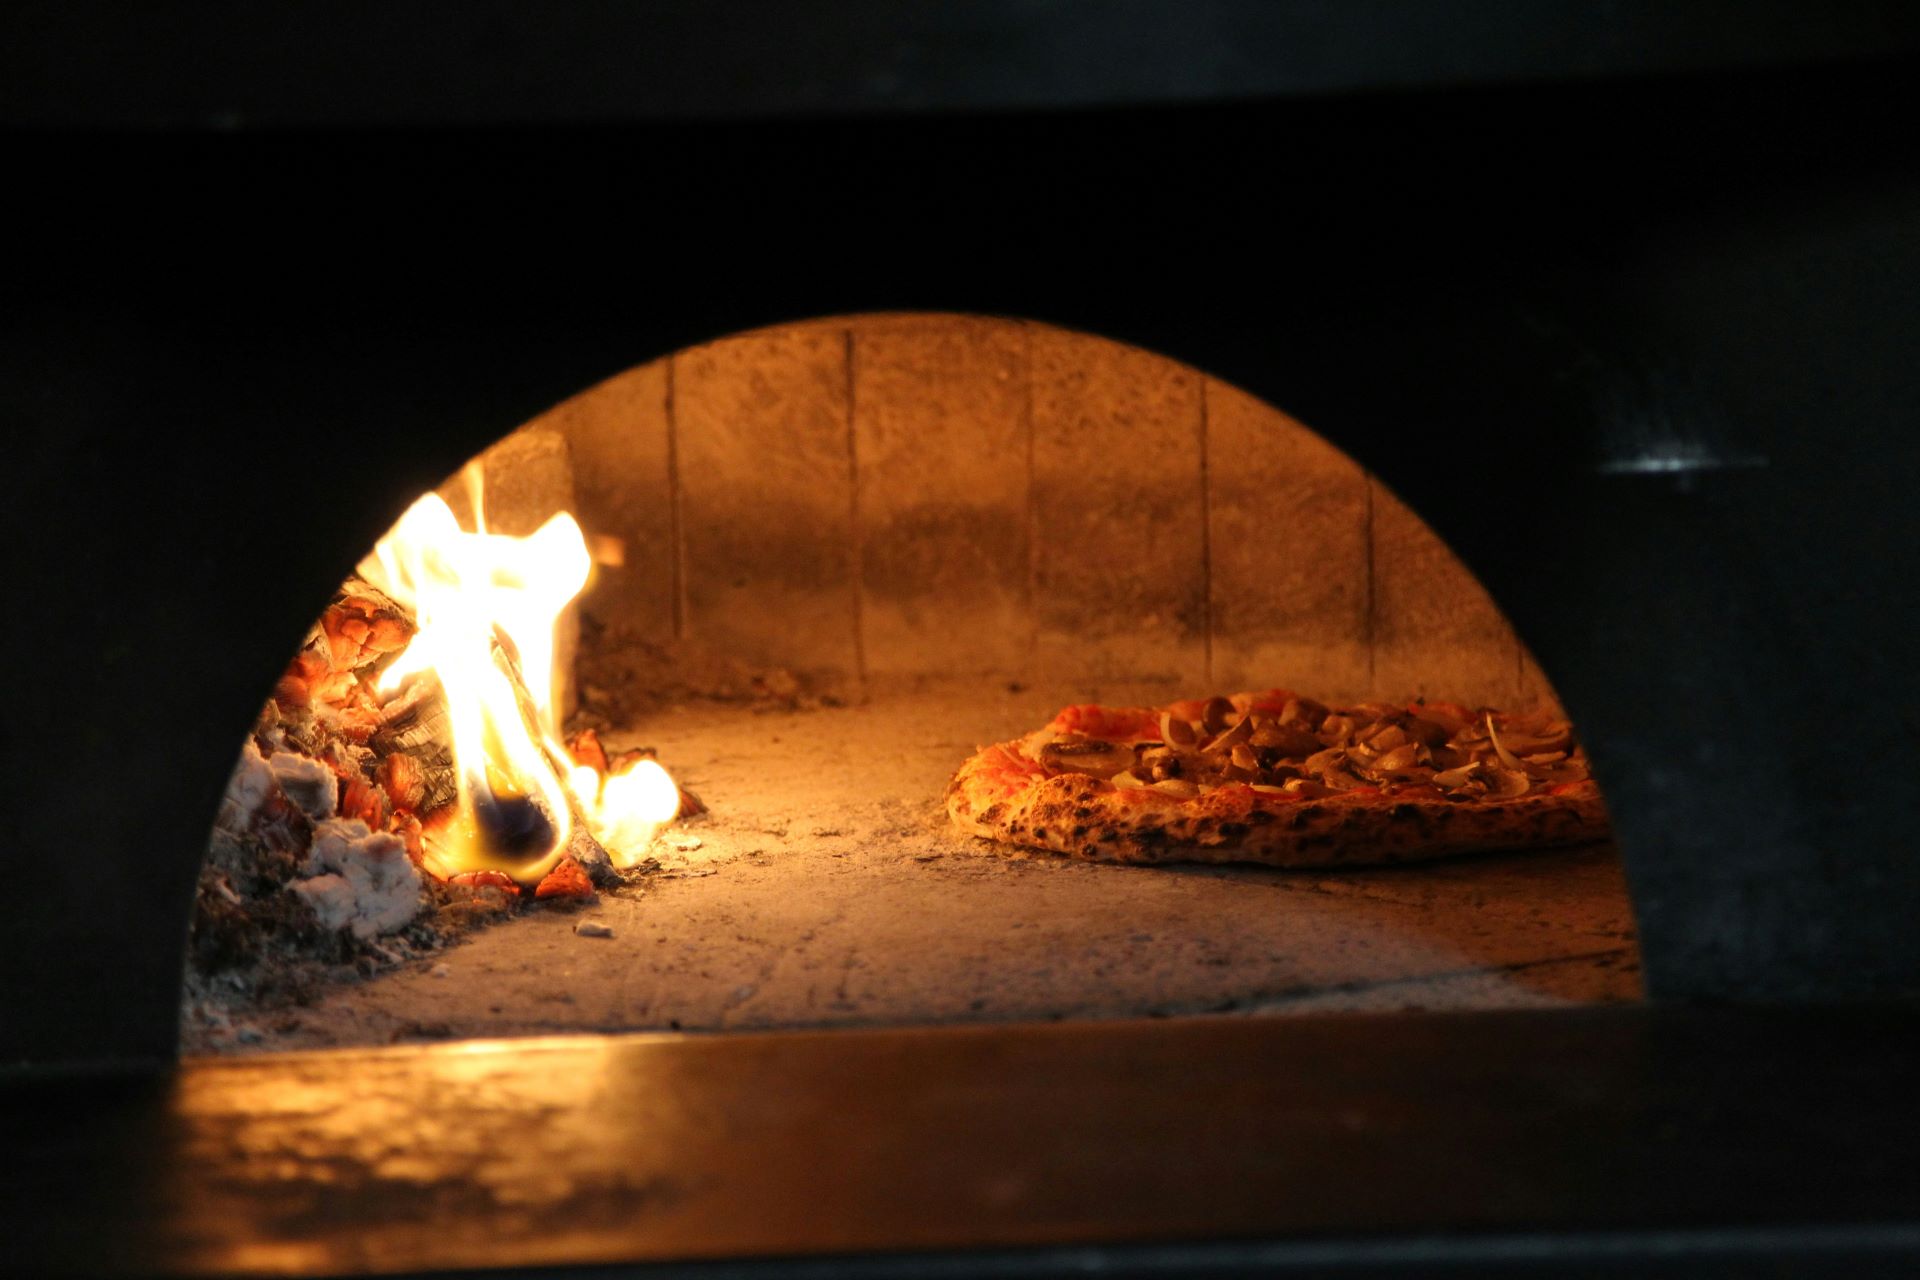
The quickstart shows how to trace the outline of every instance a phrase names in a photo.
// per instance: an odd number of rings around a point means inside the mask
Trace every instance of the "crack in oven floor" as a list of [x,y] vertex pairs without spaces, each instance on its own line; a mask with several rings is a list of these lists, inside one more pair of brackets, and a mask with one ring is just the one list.
[[372,974],[319,985],[299,1004],[257,1009],[189,994],[183,1048],[189,1053],[273,1050],[576,1031],[723,1030],[1181,1015],[1504,1008],[1634,1000],[1641,994],[1631,912],[1617,856],[1609,845],[1462,858],[1396,868],[1294,872],[1239,866],[1118,866],[1007,852],[953,830],[941,795],[957,764],[979,746],[1023,733],[1071,700],[1162,703],[1184,691],[1150,684],[1016,690],[998,684],[913,691],[844,706],[790,707],[694,700],[648,712],[634,727],[602,733],[610,749],[650,745],[712,809],[663,831],[643,872],[576,907],[551,905]]

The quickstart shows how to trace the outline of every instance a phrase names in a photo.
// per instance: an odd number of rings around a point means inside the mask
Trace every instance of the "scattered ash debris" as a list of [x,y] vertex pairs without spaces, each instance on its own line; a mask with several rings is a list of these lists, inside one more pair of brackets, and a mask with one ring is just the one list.
[[608,624],[583,611],[578,665],[579,723],[598,729],[628,725],[665,706],[694,701],[715,701],[750,705],[770,711],[801,711],[840,706],[855,699],[843,680],[826,674],[801,674],[783,667],[758,667],[687,642],[660,643],[622,626]]

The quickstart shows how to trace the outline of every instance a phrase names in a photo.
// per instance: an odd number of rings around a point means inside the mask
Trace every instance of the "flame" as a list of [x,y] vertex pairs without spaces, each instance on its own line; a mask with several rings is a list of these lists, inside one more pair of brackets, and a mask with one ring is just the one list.
[[626,868],[635,865],[660,828],[677,816],[680,804],[679,788],[667,771],[654,760],[643,759],[605,776],[589,765],[576,765],[570,772],[568,781],[586,809],[593,834],[609,851],[616,864]]
[[377,690],[389,695],[414,674],[431,670],[447,696],[459,790],[453,819],[437,834],[435,854],[445,872],[500,870],[521,884],[534,885],[560,862],[573,831],[575,805],[585,813],[589,828],[622,866],[636,863],[657,829],[678,814],[679,790],[665,770],[650,760],[606,778],[589,765],[569,765],[555,712],[555,627],[565,606],[585,587],[592,567],[586,541],[571,514],[558,513],[527,538],[487,532],[476,477],[470,467],[476,530],[468,533],[439,495],[428,493],[412,505],[359,568],[362,576],[417,615],[418,634],[382,675]]

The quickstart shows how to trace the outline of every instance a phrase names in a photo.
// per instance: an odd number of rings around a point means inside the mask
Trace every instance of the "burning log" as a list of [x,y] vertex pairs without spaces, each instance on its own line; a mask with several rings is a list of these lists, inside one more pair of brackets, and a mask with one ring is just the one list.
[[382,831],[387,827],[388,810],[387,793],[378,785],[358,776],[347,779],[340,798],[339,811],[343,817],[360,821],[372,831]]
[[630,867],[685,800],[648,751],[610,759],[595,737],[562,747],[553,709],[553,617],[585,580],[585,551],[571,518],[557,518],[527,539],[464,533],[432,496],[416,504],[323,610],[266,702],[234,774],[216,827],[196,915],[196,964],[240,964],[283,945],[335,960],[394,964],[408,945],[436,946],[445,934],[534,902],[583,900],[623,879],[602,839],[616,841]]
[[568,652],[552,619],[585,580],[586,553],[571,517],[556,517],[526,539],[465,532],[429,498],[415,505],[328,602],[273,687],[232,774],[197,887],[187,981],[190,1021],[223,1019],[222,1008],[262,1009],[305,1001],[347,973],[370,974],[446,945],[466,931],[535,907],[571,907],[624,878],[596,831],[627,841],[620,864],[632,867],[675,805],[671,779],[652,761],[607,761],[583,771],[559,742],[556,652]]
[[391,771],[378,779],[397,808],[427,814],[455,801],[459,783],[452,754],[453,729],[444,693],[430,680],[413,680],[403,686],[400,695],[381,707],[381,723],[367,743],[383,760],[383,768]]
[[451,800],[451,795],[440,796],[429,804],[428,773],[417,757],[401,750],[386,755],[378,770],[377,781],[399,813],[416,813],[434,808]]

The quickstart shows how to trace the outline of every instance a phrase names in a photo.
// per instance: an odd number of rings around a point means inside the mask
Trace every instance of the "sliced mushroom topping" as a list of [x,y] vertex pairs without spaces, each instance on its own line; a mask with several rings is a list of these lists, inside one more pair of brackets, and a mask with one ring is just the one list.
[[1192,748],[1198,744],[1199,735],[1192,722],[1174,717],[1170,712],[1161,712],[1160,725],[1163,740],[1170,746],[1178,748]]
[[1457,745],[1472,745],[1488,742],[1488,716],[1483,712],[1472,722],[1455,731],[1450,740]]
[[1157,780],[1162,778],[1179,775],[1183,771],[1182,756],[1167,748],[1157,744],[1141,754],[1135,769],[1140,775]]
[[1450,735],[1448,728],[1438,721],[1418,716],[1410,716],[1404,724],[1404,730],[1410,737],[1431,749],[1436,749],[1446,745]]
[[1513,798],[1526,794],[1531,788],[1531,779],[1522,771],[1496,766],[1488,769],[1486,779],[1490,793],[1501,798]]
[[1101,740],[1061,740],[1045,744],[1040,750],[1040,762],[1051,770],[1084,774],[1106,779],[1119,771],[1129,768],[1135,761],[1133,749],[1127,745],[1118,745]]
[[1150,785],[1131,771],[1123,771],[1113,776],[1111,780],[1113,786],[1117,789],[1123,790],[1138,789]]
[[1221,732],[1202,749],[1207,753],[1214,754],[1226,752],[1237,746],[1248,742],[1252,734],[1252,718],[1243,716]]
[[1319,741],[1329,745],[1337,745],[1350,739],[1357,728],[1357,723],[1352,716],[1344,714],[1329,714],[1322,722],[1318,731]]
[[1439,725],[1450,739],[1456,737],[1462,732],[1477,723],[1477,717],[1464,713],[1450,704],[1442,705],[1422,703],[1415,718]]
[[1294,778],[1282,784],[1282,790],[1306,799],[1320,798],[1328,793],[1328,787],[1314,779]]
[[1186,797],[1191,797],[1199,794],[1200,788],[1193,783],[1184,779],[1170,778],[1152,784],[1153,789],[1175,796]]
[[1210,733],[1217,735],[1226,729],[1236,714],[1236,710],[1229,699],[1221,696],[1214,696],[1206,702],[1202,715],[1202,725]]
[[1584,762],[1579,760],[1564,760],[1557,763],[1533,766],[1533,771],[1540,781],[1552,785],[1587,781],[1590,777],[1590,771]]
[[1391,752],[1412,741],[1406,733],[1398,724],[1388,724],[1367,736],[1366,744],[1376,752]]
[[1543,709],[1510,713],[1501,716],[1503,733],[1509,736],[1543,737],[1566,731],[1570,727],[1566,721]]
[[1243,743],[1235,746],[1231,749],[1230,756],[1231,763],[1236,767],[1251,773],[1257,773],[1260,768],[1260,763],[1252,748]]
[[1571,728],[1563,723],[1554,731],[1538,733],[1525,732],[1510,726],[1501,733],[1501,739],[1509,751],[1518,756],[1525,757],[1536,754],[1566,753],[1571,747]]
[[1275,721],[1264,717],[1258,717],[1249,740],[1250,745],[1264,749],[1276,749],[1288,756],[1303,757],[1313,754],[1322,749],[1322,742],[1298,722]]
[[1296,697],[1289,699],[1280,712],[1279,721],[1284,724],[1298,724],[1310,731],[1318,728],[1329,712],[1327,707],[1311,699]]
[[1317,774],[1328,768],[1343,767],[1347,757],[1344,749],[1336,746],[1324,749],[1305,758],[1302,766],[1306,772]]
[[1471,781],[1482,767],[1478,761],[1469,761],[1461,766],[1434,773],[1431,780],[1435,785],[1448,790],[1454,790],[1465,786]]
[[1347,753],[1339,748],[1330,748],[1306,759],[1303,768],[1315,775],[1322,784],[1333,790],[1345,790],[1366,784],[1347,768]]
[[1422,749],[1418,743],[1406,742],[1381,755],[1373,764],[1372,768],[1377,773],[1393,776],[1405,774],[1419,766],[1419,757]]

